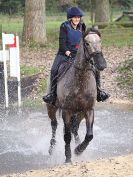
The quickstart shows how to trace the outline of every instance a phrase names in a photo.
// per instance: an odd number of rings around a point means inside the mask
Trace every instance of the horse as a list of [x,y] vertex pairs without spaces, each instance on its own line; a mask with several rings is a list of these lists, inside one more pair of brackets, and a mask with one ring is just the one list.
[[[78,131],[79,125],[82,119],[85,118],[86,122],[86,134],[84,140],[80,143],[79,143],[75,149],[75,154],[79,155],[86,149],[89,143],[93,138],[94,111],[97,95],[96,81],[94,71],[94,58],[102,58],[101,43],[100,33],[96,30],[88,29],[83,35],[80,42],[79,48],[75,57],[74,61],[69,68],[62,77],[58,80],[57,87],[57,97],[55,105],[50,104],[46,104],[48,115],[51,120],[52,133],[52,137],[50,141],[49,154],[52,154],[54,147],[56,143],[56,134],[57,124],[56,113],[58,109],[61,110],[63,120],[64,124],[64,131],[65,151],[66,163],[71,162],[71,150],[70,146],[72,132],[75,136],[75,140],[79,141]],[[75,124],[77,128],[71,128]]]

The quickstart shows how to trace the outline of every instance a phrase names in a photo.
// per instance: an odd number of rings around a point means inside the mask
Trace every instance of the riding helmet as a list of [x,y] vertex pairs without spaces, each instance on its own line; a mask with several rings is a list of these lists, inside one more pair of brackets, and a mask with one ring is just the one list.
[[67,9],[67,19],[72,18],[76,16],[82,17],[83,15],[83,13],[80,8],[76,7],[71,7]]

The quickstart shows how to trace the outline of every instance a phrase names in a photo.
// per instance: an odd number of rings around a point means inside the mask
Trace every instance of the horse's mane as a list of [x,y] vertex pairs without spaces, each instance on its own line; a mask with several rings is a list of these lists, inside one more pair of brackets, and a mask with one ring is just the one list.
[[87,28],[87,29],[84,34],[83,36],[86,37],[89,33],[93,32],[91,33],[96,33],[101,39],[101,34],[99,30],[94,28],[95,27],[90,27],[92,28]]

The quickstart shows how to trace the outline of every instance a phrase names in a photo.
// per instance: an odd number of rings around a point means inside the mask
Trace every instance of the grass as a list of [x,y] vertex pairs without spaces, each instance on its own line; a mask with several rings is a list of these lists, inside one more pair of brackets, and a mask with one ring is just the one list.
[[[133,46],[133,28],[126,28],[120,23],[114,24],[109,25],[103,29],[100,29],[100,30],[102,34],[102,42],[104,47],[111,46],[121,47],[124,46]],[[56,48],[57,50],[58,46],[59,28],[61,23],[66,20],[66,16],[63,14],[59,16],[47,16],[46,19],[46,23],[47,39],[47,44],[43,46],[39,46],[41,47],[45,47]],[[124,64],[117,69],[120,74],[119,78],[117,78],[119,81],[120,86],[129,89],[129,97],[133,99],[133,94],[131,90],[133,83],[133,79],[132,81],[133,75],[133,62],[132,60],[130,61],[129,59],[129,62]],[[2,24],[2,30],[3,32],[12,33],[17,33],[20,37],[22,36],[23,20],[21,17],[12,17],[0,15],[0,24]],[[29,66],[21,66],[21,74],[22,76],[35,74],[41,71],[42,73],[44,68],[42,69]],[[42,79],[44,80],[40,80],[38,91],[38,93],[43,93],[46,88],[46,80]],[[86,23],[87,27],[91,27],[90,14],[88,13],[86,13],[82,20]],[[114,19],[120,15],[120,11],[118,14],[117,12],[113,18]],[[34,44],[30,47],[35,47],[38,45]]]
[[[40,80],[39,78],[37,89],[36,87],[37,91],[36,89],[36,96],[37,94],[36,98],[29,97],[27,100],[27,98],[23,98],[23,103],[22,107],[24,108],[33,109],[31,110],[43,109],[42,100],[42,96],[46,90],[47,86],[47,80],[43,78],[41,78]],[[39,68],[31,66],[27,66],[23,65],[22,67],[21,65],[21,76],[29,76],[40,73],[43,73],[45,68],[43,67],[44,68]]]
[[119,76],[117,78],[118,83],[121,88],[124,88],[128,90],[129,94],[128,96],[133,99],[133,59],[129,59],[131,60],[126,61],[119,66],[118,69]]
[[[125,28],[120,24],[118,22],[117,26],[116,24],[110,25],[105,28],[100,30],[102,34],[102,38],[103,46],[117,46],[119,47],[127,45],[132,46],[133,46],[133,28]],[[47,16],[46,19],[46,23],[47,39],[47,44],[45,45],[39,46],[41,47],[45,47],[58,48],[58,42],[59,32],[59,28],[61,23],[66,20],[66,18],[64,14],[61,16]],[[23,20],[21,17],[18,17],[12,18],[8,16],[4,16],[0,15],[0,24],[2,24],[2,31],[4,32],[13,33],[17,33],[20,37],[22,36]],[[92,26],[91,25],[90,16],[87,12],[83,18],[83,19],[87,26],[88,27]],[[38,45],[34,44],[30,46],[32,47],[36,47]]]
[[102,36],[103,46],[114,46],[118,47],[127,46],[133,46],[133,28],[129,28],[119,27],[120,28],[116,27],[112,27],[114,28],[105,29],[101,30]]
[[[39,68],[41,67],[36,67],[30,66],[22,65],[20,69],[21,73],[21,77],[27,76],[31,76],[39,73],[43,73],[45,68],[43,67]],[[40,94],[44,93],[45,89],[46,91],[47,84],[47,80],[45,79],[40,79],[39,81],[37,90],[38,94]]]
[[44,70],[44,68],[40,68],[31,66],[21,65],[20,72],[21,70],[21,76],[30,76],[35,74],[40,73]]
[[37,110],[43,109],[42,99],[40,98],[33,99],[29,98],[30,99],[25,98],[24,100],[23,98],[23,103],[22,107],[27,109],[28,107],[28,109]]
[[0,15],[0,24],[2,24],[2,32],[11,33],[17,34],[20,35],[22,34],[23,24],[23,19],[19,17],[11,17],[7,15]]
[[42,111],[43,107],[42,100],[42,96],[43,96],[46,90],[47,86],[47,79],[41,78],[38,83],[38,87],[35,89],[37,89],[36,92],[36,97],[34,98],[30,97],[27,99],[28,98],[23,98],[22,102],[23,101],[22,107],[25,108],[31,109],[34,110],[39,110],[41,109]]
[[38,94],[41,94],[45,92],[47,87],[47,79],[40,79],[40,80],[38,84],[38,89],[37,90]]
[[[36,67],[30,66],[22,65],[20,69],[21,73],[21,77],[27,76],[31,76],[39,73],[43,73],[45,68],[46,67],[43,67],[39,68],[41,67]],[[41,78],[40,80],[39,78],[38,88],[37,89],[37,93],[40,94],[44,93],[45,89],[46,91],[47,83],[47,79]]]

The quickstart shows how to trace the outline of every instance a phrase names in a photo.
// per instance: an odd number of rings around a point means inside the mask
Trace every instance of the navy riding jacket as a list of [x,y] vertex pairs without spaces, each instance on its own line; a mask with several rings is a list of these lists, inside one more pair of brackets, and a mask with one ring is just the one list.
[[59,41],[59,49],[58,54],[65,55],[66,50],[67,51],[70,51],[72,56],[75,57],[76,54],[79,47],[79,43],[82,36],[82,23],[79,23],[76,30],[72,26],[70,21],[65,21],[65,22],[61,24],[60,28]]

